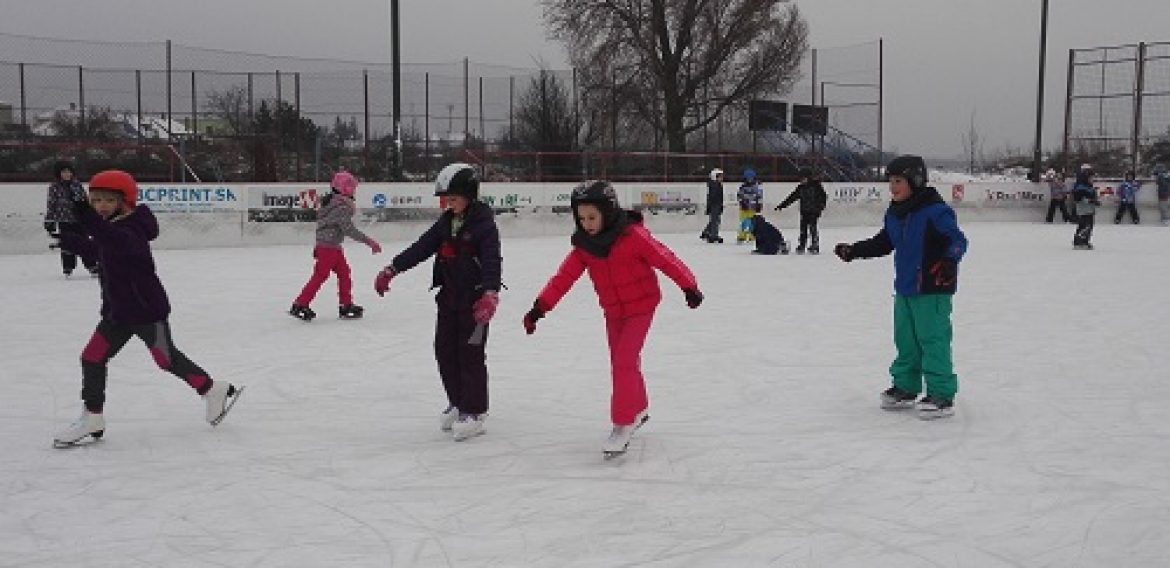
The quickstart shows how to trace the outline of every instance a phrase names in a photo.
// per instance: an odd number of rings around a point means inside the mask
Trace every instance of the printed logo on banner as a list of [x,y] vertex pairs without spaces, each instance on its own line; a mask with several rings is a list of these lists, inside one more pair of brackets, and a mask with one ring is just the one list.
[[833,189],[832,201],[840,203],[872,202],[877,201],[882,201],[884,197],[882,190],[877,186],[855,186],[843,185]]
[[1045,200],[1046,196],[1042,193],[1030,190],[1001,191],[988,189],[986,192],[986,198],[988,202],[1002,202],[1006,201],[1010,202],[1029,201],[1040,202]]
[[235,202],[238,202],[236,192],[229,186],[200,187],[196,186],[165,186],[147,185],[139,189],[138,200],[156,210],[164,212],[208,212],[230,210],[236,210]]
[[956,184],[952,186],[952,200],[955,202],[960,202],[963,200],[965,192],[965,188],[963,184]]
[[319,207],[320,197],[316,189],[308,189],[302,190],[278,188],[260,188],[259,195],[259,204],[250,204],[251,207],[282,209],[315,209]]
[[378,193],[372,196],[372,201],[374,208],[385,208],[387,204],[387,199],[384,193]]

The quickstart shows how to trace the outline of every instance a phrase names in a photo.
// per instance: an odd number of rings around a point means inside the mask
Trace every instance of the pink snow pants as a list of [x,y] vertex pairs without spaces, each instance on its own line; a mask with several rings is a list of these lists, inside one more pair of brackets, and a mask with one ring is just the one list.
[[342,249],[333,247],[317,246],[314,250],[313,255],[316,260],[311,277],[295,300],[296,305],[308,306],[312,301],[320,288],[332,272],[338,276],[339,305],[347,305],[352,304],[352,286],[351,271]]
[[643,376],[640,369],[640,355],[653,319],[653,313],[623,318],[605,318],[612,374],[611,419],[614,425],[628,425],[633,424],[637,415],[648,407],[648,399]]

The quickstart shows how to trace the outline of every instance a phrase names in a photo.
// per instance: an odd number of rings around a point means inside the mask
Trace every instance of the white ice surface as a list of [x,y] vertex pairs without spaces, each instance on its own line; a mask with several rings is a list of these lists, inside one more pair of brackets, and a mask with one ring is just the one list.
[[[608,362],[601,314],[586,276],[531,337],[523,335],[520,318],[568,249],[567,238],[506,238],[504,298],[488,343],[492,404],[487,435],[458,444],[437,429],[437,416],[445,402],[431,353],[434,308],[428,292],[429,264],[397,278],[387,299],[376,299],[370,287],[375,269],[390,259],[349,245],[358,301],[368,307],[364,321],[336,320],[332,280],[317,298],[318,321],[306,325],[283,314],[310,271],[309,246],[155,252],[174,307],[171,320],[178,346],[216,378],[248,385],[244,398],[218,429],[203,423],[202,401],[177,379],[159,371],[136,339],[111,363],[106,440],[88,447],[54,451],[50,437],[80,412],[78,355],[97,320],[97,286],[88,277],[63,280],[53,254],[0,257],[3,322],[0,331],[0,567],[445,566],[1150,567],[1170,564],[1170,380],[1166,368],[1170,332],[1170,228],[1099,225],[1093,252],[1071,251],[1071,225],[1005,224],[966,225],[971,244],[955,303],[955,360],[961,383],[955,418],[930,423],[877,407],[892,356],[890,259],[842,264],[833,257],[758,257],[733,244],[707,245],[692,235],[659,235],[695,270],[708,301],[692,312],[669,280],[643,359],[653,415],[622,460],[602,461],[601,444],[608,433]],[[868,237],[873,227],[826,229],[824,244]]]

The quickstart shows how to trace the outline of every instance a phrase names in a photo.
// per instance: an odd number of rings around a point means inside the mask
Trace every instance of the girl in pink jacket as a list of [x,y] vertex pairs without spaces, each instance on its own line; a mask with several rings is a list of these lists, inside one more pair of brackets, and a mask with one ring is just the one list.
[[640,364],[640,355],[656,309],[662,298],[654,268],[662,271],[683,290],[688,307],[698,308],[703,299],[695,277],[686,265],[670,250],[652,236],[643,224],[641,213],[620,209],[613,186],[608,181],[587,181],[575,188],[570,201],[577,229],[571,237],[573,248],[541,292],[523,321],[527,334],[534,334],[536,322],[552,310],[586,269],[592,281],[604,314],[612,369],[611,417],[613,429],[603,448],[606,458],[624,453],[635,430],[648,420],[648,400]]

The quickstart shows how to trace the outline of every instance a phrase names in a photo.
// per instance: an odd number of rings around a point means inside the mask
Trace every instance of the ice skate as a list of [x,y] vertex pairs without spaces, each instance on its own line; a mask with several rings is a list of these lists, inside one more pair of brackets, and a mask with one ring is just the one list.
[[360,319],[363,317],[364,309],[361,305],[350,304],[339,306],[339,317],[342,319]]
[[645,423],[649,420],[649,415],[645,409],[635,419],[634,423],[627,425],[614,425],[610,435],[603,445],[603,455],[605,459],[610,459],[624,454],[627,450],[633,434]]
[[908,410],[915,407],[915,400],[918,394],[905,391],[896,387],[891,387],[880,394],[881,403],[880,408],[887,410]]
[[805,253],[806,249],[805,245],[802,243],[796,247],[795,252],[795,253],[799,255],[803,255]]
[[293,304],[288,313],[294,317],[306,322],[312,321],[316,316],[315,312],[307,306],[304,306]]
[[459,416],[459,412],[457,408],[453,406],[448,406],[440,415],[439,420],[440,430],[444,432],[451,432],[455,423]]
[[916,403],[915,407],[919,418],[923,420],[931,420],[953,416],[954,412],[953,401],[944,399],[931,395],[927,395]]
[[815,244],[808,248],[808,253],[811,255],[818,255],[820,251],[819,250],[819,246]]
[[203,395],[206,403],[206,419],[213,426],[218,425],[224,418],[238,400],[244,388],[235,386],[225,381],[214,381],[211,388]]
[[787,243],[782,242],[780,246],[780,251],[779,251],[781,255],[788,255],[789,253],[789,248],[787,244]]
[[[105,425],[104,416],[99,413],[93,413],[84,409],[79,418],[66,429],[55,435],[53,445],[57,448],[68,448],[95,442],[101,439],[104,433]],[[92,440],[85,439],[92,436]]]
[[466,414],[460,413],[458,420],[452,425],[453,441],[463,441],[473,437],[481,435],[485,433],[484,422],[486,418],[486,414]]

